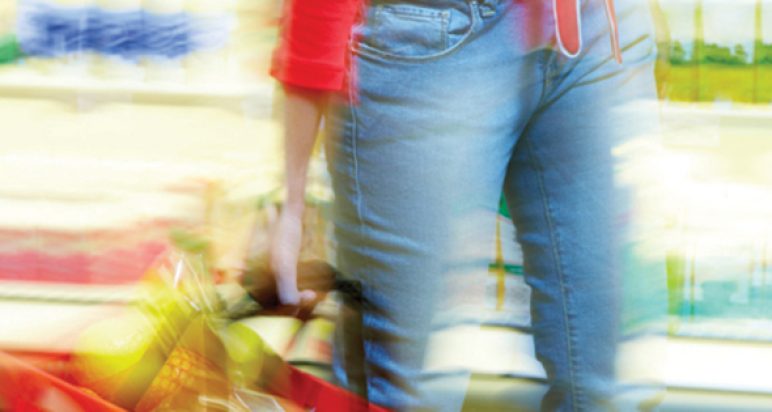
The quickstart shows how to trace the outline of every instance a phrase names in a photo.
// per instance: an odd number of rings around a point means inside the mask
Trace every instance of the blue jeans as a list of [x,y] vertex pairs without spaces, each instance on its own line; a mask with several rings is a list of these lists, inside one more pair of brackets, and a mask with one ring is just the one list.
[[[655,48],[650,17],[644,0],[617,0],[625,63],[619,66],[611,55],[606,17],[601,0],[585,0],[583,7],[584,52],[576,59],[567,59],[547,43],[526,39],[533,4],[551,2],[436,0],[371,0],[366,10],[366,22],[356,27],[352,55],[353,71],[348,98],[341,98],[327,116],[327,156],[335,194],[334,218],[339,269],[361,280],[367,304],[362,314],[363,343],[354,348],[335,345],[336,374],[341,383],[367,396],[372,402],[400,410],[428,407],[419,389],[426,343],[438,305],[443,303],[445,283],[462,281],[465,270],[486,270],[488,261],[470,256],[468,249],[493,244],[496,209],[503,189],[524,251],[524,273],[532,291],[532,322],[537,355],[548,375],[550,387],[542,403],[545,410],[599,410],[615,392],[614,357],[619,328],[620,282],[619,252],[627,208],[626,193],[615,185],[612,148],[657,127],[656,117],[617,109],[638,98],[656,99],[653,67]],[[551,11],[547,9],[545,27],[552,27]]]

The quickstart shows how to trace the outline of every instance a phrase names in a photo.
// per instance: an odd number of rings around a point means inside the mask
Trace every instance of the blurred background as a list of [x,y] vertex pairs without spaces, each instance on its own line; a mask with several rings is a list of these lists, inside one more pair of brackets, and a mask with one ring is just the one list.
[[[282,9],[279,0],[0,0],[0,351],[68,382],[78,381],[73,360],[85,329],[143,303],[142,282],[171,250],[200,255],[204,274],[225,293],[242,271],[247,258],[266,248],[267,229],[280,204],[280,125],[273,118],[275,83],[266,75]],[[668,340],[657,362],[668,391],[660,410],[689,411],[772,410],[772,58],[772,0],[660,0],[652,5],[659,29],[657,70],[659,101],[631,104],[657,107],[664,130],[656,145],[634,143],[617,149],[625,163],[620,179],[657,190],[641,191],[637,211],[661,223],[662,230],[649,235],[647,253],[668,265]],[[447,339],[434,353],[469,366],[475,372],[466,401],[466,410],[535,410],[543,391],[543,370],[533,356],[528,305],[530,292],[522,277],[522,257],[503,203],[489,273],[473,284],[481,290],[467,308],[478,324],[466,327],[460,339]],[[307,323],[287,318],[253,318],[240,321],[287,361],[317,376],[329,379],[332,302]],[[331,195],[321,150],[313,161],[304,254],[333,261],[335,246],[327,216]],[[0,410],[14,408],[0,401]]]

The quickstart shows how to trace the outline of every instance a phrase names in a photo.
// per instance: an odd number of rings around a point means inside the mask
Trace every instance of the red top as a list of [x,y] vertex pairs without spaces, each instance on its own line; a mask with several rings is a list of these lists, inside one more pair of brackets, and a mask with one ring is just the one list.
[[[363,0],[287,0],[283,16],[284,20],[279,44],[273,55],[271,75],[279,81],[285,84],[320,90],[338,91],[342,88],[346,71],[346,57],[351,30]],[[570,57],[578,55],[582,48],[579,0],[552,0],[552,7],[557,27],[556,34],[558,45],[563,53]],[[617,60],[621,63],[613,4],[613,0],[605,0],[611,35],[612,49]],[[518,0],[522,1],[548,1],[546,0]]]
[[351,29],[362,0],[286,0],[283,16],[282,29],[279,45],[274,53],[271,70],[271,75],[283,83],[315,89],[337,91],[342,87],[346,71],[346,57]]

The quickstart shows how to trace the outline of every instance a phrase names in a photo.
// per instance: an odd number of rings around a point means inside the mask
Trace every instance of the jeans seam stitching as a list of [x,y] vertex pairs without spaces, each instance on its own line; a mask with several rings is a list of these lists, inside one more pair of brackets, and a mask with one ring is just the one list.
[[349,108],[351,117],[351,154],[354,182],[354,190],[355,208],[360,228],[360,234],[364,235],[364,222],[362,210],[362,201],[359,172],[357,143],[359,131],[358,122],[356,113],[353,86],[353,78],[348,85]]
[[[360,98],[357,92],[358,88],[355,87],[355,75],[351,75],[347,87],[349,109],[351,117],[350,128],[351,126],[351,156],[354,180],[354,197],[356,214],[357,216],[359,236],[363,239],[365,238],[365,225],[362,210],[362,199],[358,159],[358,149],[357,142],[359,134],[359,128],[356,107]],[[362,345],[362,360],[364,363],[362,370],[364,382],[358,382],[362,387],[368,397],[374,391],[371,387],[371,378],[372,374],[368,359],[368,353],[369,343],[372,339],[369,329],[365,325],[365,309],[363,308],[361,323],[362,327],[361,331]],[[364,289],[362,292],[367,293]]]
[[565,326],[569,363],[571,397],[574,411],[579,411],[577,398],[578,390],[575,383],[575,362],[573,344],[573,331],[570,325],[567,304],[567,296],[559,248],[560,238],[555,228],[552,216],[552,206],[546,192],[543,177],[543,171],[533,153],[534,151],[531,142],[527,140],[528,154],[537,171],[540,193],[542,197],[545,217],[549,230],[552,246],[552,250],[555,261],[555,267],[558,273],[563,311],[563,319]]
[[[366,229],[364,215],[362,211],[363,197],[360,182],[360,176],[358,156],[358,144],[360,130],[356,107],[360,103],[361,96],[358,79],[359,75],[355,61],[354,40],[349,40],[348,53],[349,62],[347,70],[349,74],[346,86],[346,91],[350,116],[351,158],[354,180],[354,197],[358,226],[357,231],[361,242],[365,237]],[[363,382],[357,382],[365,393],[366,399],[370,398],[370,394],[377,392],[371,386],[373,382],[370,378],[373,374],[368,358],[369,348],[373,339],[370,328],[366,327],[365,317],[368,311],[364,305],[361,309],[361,319],[362,359],[364,364],[361,370]],[[367,290],[364,284],[361,293],[367,294]]]

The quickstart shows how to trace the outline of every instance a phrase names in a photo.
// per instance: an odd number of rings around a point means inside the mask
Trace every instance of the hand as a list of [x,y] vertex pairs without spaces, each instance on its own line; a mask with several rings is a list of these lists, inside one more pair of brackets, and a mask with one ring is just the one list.
[[312,305],[316,300],[316,293],[311,290],[298,291],[297,268],[302,238],[302,212],[294,212],[285,207],[280,214],[275,226],[269,250],[269,266],[275,277],[279,300],[284,305],[298,306],[302,307]]

